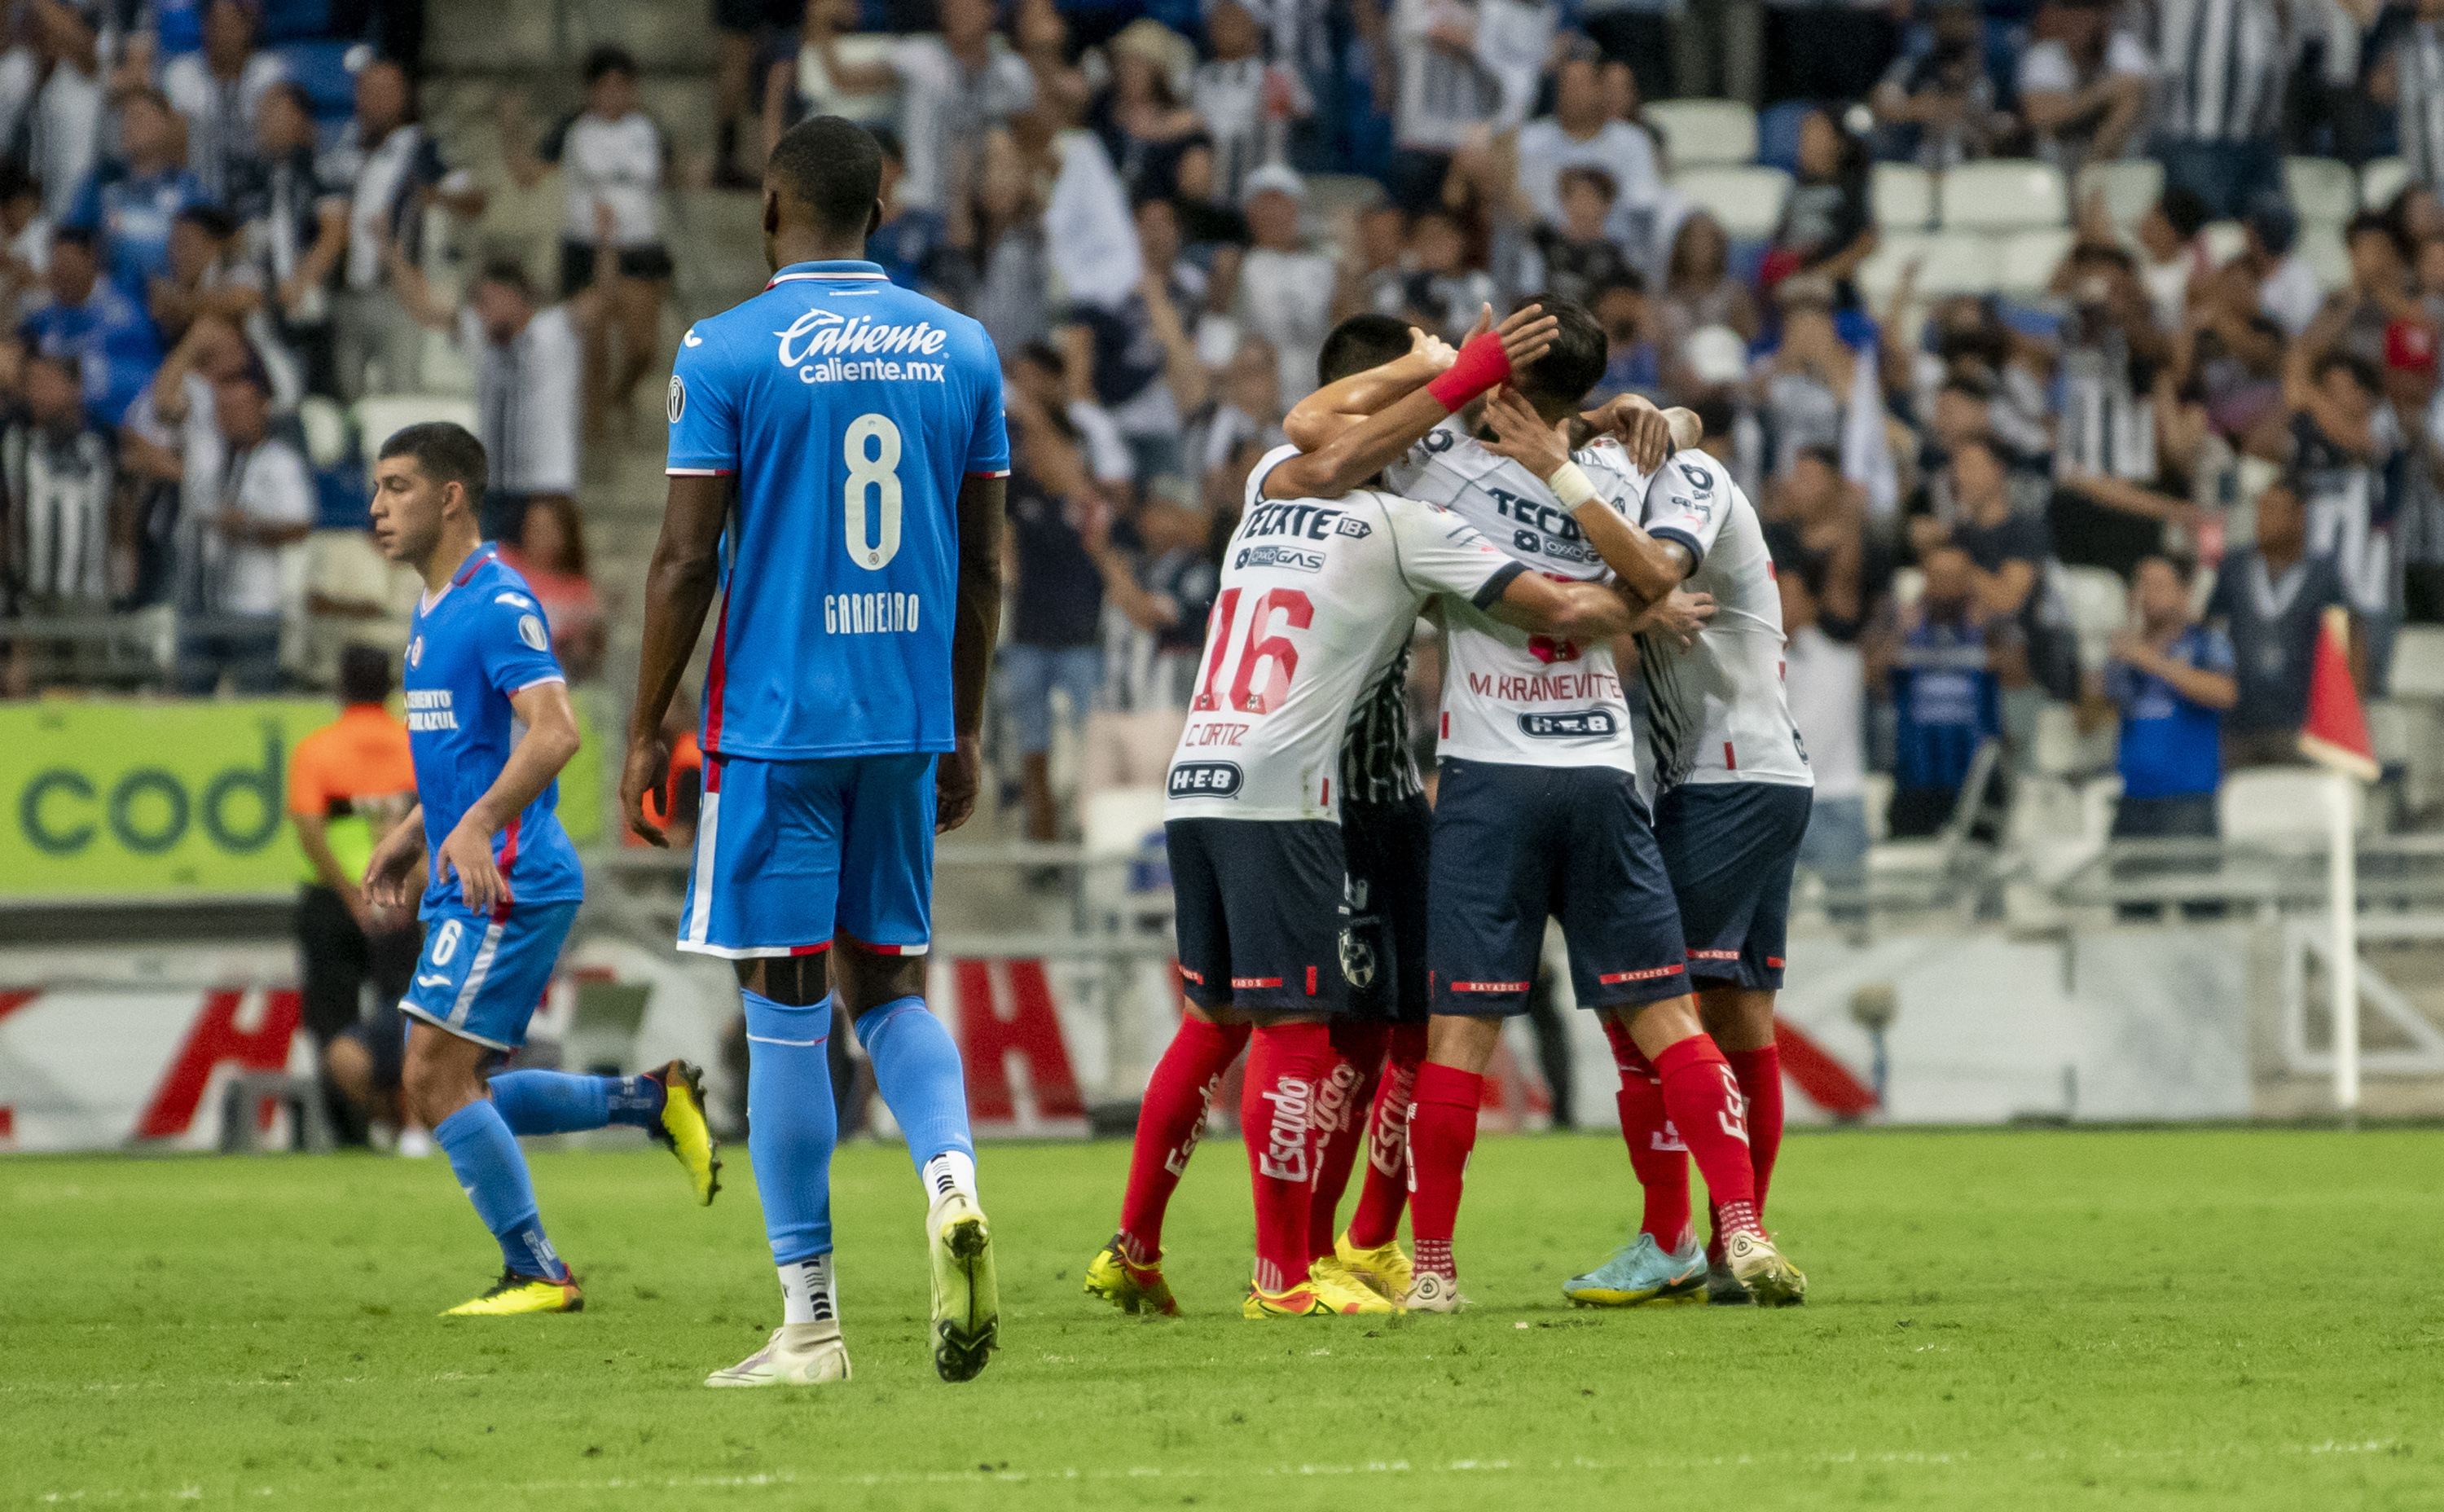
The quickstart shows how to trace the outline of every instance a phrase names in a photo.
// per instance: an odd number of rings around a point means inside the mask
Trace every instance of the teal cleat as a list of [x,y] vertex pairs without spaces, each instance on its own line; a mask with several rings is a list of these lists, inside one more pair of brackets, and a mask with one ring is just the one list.
[[1679,1250],[1665,1253],[1650,1233],[1639,1232],[1631,1244],[1620,1249],[1602,1265],[1589,1273],[1570,1278],[1564,1284],[1565,1295],[1574,1305],[1614,1307],[1681,1305],[1705,1301],[1708,1269],[1704,1252],[1692,1236]]

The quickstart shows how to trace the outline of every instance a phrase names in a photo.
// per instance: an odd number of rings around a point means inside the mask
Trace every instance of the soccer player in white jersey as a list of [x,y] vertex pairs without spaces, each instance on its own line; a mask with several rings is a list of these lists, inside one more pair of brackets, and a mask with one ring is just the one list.
[[[1506,1017],[1524,1013],[1548,914],[1563,923],[1578,1004],[1601,1013],[1620,1057],[1631,1045],[1653,1064],[1669,1113],[1719,1204],[1730,1266],[1751,1295],[1779,1301],[1805,1284],[1758,1225],[1740,1087],[1723,1055],[1702,1027],[1689,982],[1681,922],[1650,817],[1636,789],[1632,731],[1609,645],[1599,640],[1532,636],[1455,604],[1449,611],[1437,802],[1430,885],[1429,966],[1434,1012],[1427,1055],[1413,1094],[1409,1132],[1415,1269],[1409,1306],[1445,1312],[1460,1306],[1452,1238],[1488,1065]],[[1641,503],[1650,478],[1609,438],[1600,439],[1542,475],[1447,423],[1386,473],[1395,486],[1453,509],[1541,575],[1596,582],[1614,576],[1589,538],[1591,516],[1622,523]],[[1605,366],[1605,339],[1590,315],[1565,301],[1538,301],[1559,323],[1555,344],[1510,386],[1546,429],[1566,426]],[[1625,583],[1645,603],[1665,598],[1680,581],[1654,577]]]
[[[1685,648],[1650,635],[1639,640],[1649,705],[1656,797],[1654,830],[1674,892],[1703,1028],[1723,1053],[1741,1097],[1754,1217],[1760,1222],[1783,1125],[1781,1073],[1773,1038],[1773,1003],[1782,979],[1792,869],[1812,804],[1813,774],[1783,692],[1783,624],[1774,568],[1756,510],[1717,460],[1692,445],[1670,457],[1645,490],[1637,526],[1592,507],[1578,512],[1593,547],[1636,593],[1652,594],[1685,585],[1710,594],[1717,612],[1703,636]],[[1725,1261],[1727,1194],[1708,1177],[1716,1210],[1713,1254],[1700,1250],[1692,1232],[1686,1153],[1656,1066],[1639,1045],[1616,1033],[1622,1128],[1646,1200],[1640,1231],[1605,1264],[1564,1283],[1574,1302],[1616,1306],[1694,1300],[1702,1289],[1720,1302],[1801,1301],[1805,1279],[1790,1268],[1785,1286],[1744,1287]],[[1565,436],[1515,394],[1505,391],[1490,399],[1485,414],[1499,438],[1490,449],[1542,478],[1565,500],[1581,497],[1592,482],[1569,456]]]
[[[1348,914],[1346,857],[1340,821],[1341,747],[1353,705],[1403,650],[1416,613],[1437,593],[1552,636],[1610,636],[1631,624],[1621,599],[1595,585],[1560,585],[1526,571],[1449,513],[1370,489],[1334,498],[1255,498],[1230,544],[1190,717],[1169,774],[1165,829],[1175,886],[1179,965],[1192,1007],[1141,1110],[1131,1184],[1201,1120],[1212,1080],[1247,1042],[1250,1055],[1241,1118],[1255,1192],[1257,1260],[1243,1315],[1257,1318],[1390,1311],[1392,1301],[1313,1263],[1308,1225],[1321,1138],[1316,1102],[1335,1059],[1328,1023],[1348,1005],[1342,936]],[[1097,1263],[1122,1258],[1120,1282],[1159,1283],[1158,1259],[1125,1226]],[[1453,365],[1468,383],[1509,373],[1496,335],[1473,356]],[[1148,1286],[1130,1297],[1096,1288],[1128,1309],[1169,1301]],[[1443,385],[1453,406],[1474,396]]]

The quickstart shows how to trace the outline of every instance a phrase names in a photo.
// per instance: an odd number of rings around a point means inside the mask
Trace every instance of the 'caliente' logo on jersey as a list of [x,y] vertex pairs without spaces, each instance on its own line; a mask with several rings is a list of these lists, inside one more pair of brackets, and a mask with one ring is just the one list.
[[913,325],[874,323],[867,315],[845,318],[825,309],[807,309],[786,329],[773,333],[779,340],[777,357],[782,365],[794,368],[822,354],[906,354],[937,355],[944,349],[950,333],[924,321]]

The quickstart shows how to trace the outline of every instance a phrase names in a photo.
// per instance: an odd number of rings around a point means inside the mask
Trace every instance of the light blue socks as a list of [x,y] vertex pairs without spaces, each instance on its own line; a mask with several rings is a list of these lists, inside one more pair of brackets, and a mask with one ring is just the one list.
[[477,1099],[448,1116],[433,1133],[485,1225],[499,1243],[508,1270],[561,1282],[568,1275],[544,1232],[528,1171],[510,1127],[492,1101]]

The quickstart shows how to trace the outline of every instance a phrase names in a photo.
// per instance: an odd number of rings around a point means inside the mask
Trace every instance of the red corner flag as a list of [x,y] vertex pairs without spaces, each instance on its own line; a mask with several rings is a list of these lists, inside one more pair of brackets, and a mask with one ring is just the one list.
[[2380,775],[2367,724],[2350,672],[2346,654],[2347,612],[2338,605],[2325,610],[2315,649],[2305,723],[2298,740],[2301,752],[2313,761],[2371,783]]

